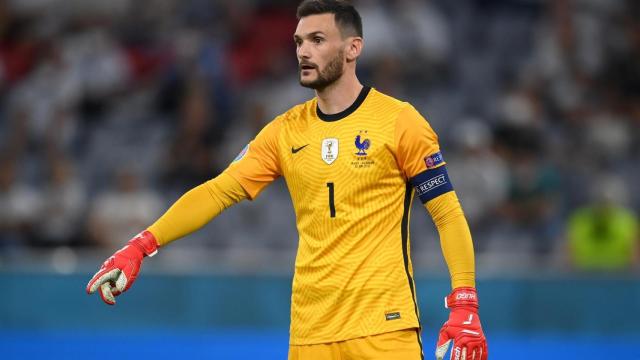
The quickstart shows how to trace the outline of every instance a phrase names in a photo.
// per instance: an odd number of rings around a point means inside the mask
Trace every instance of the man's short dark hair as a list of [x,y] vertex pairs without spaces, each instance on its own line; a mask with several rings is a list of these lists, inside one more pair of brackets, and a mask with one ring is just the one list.
[[362,22],[360,15],[354,7],[348,1],[334,0],[305,0],[297,7],[297,18],[300,19],[307,16],[329,13],[334,14],[336,24],[340,29],[342,36],[356,36],[363,37]]

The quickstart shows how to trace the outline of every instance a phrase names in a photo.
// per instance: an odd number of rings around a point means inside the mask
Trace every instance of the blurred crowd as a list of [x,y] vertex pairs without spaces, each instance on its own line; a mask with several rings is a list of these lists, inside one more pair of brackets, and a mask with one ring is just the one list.
[[[0,256],[35,248],[117,248],[156,219],[181,193],[219,174],[250,139],[275,116],[314,94],[298,85],[294,41],[296,1],[130,0],[0,0]],[[363,18],[365,47],[357,68],[362,82],[415,105],[438,132],[450,175],[469,219],[478,255],[515,254],[514,263],[526,257],[538,265],[560,257],[582,269],[628,269],[637,263],[640,168],[640,3],[632,0],[395,0],[354,0]],[[191,246],[212,248],[222,252],[245,248],[296,249],[294,214],[284,185],[279,181],[253,203],[237,205],[189,240]],[[412,252],[439,251],[434,228],[423,208],[412,213]]]

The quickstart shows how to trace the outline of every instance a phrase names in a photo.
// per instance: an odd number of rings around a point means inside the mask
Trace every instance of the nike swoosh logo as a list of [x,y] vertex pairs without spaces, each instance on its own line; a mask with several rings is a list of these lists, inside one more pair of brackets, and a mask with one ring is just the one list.
[[293,145],[291,149],[292,153],[293,154],[294,154],[305,148],[305,147],[309,145],[310,144],[305,144],[307,145],[304,145],[298,148],[294,148]]

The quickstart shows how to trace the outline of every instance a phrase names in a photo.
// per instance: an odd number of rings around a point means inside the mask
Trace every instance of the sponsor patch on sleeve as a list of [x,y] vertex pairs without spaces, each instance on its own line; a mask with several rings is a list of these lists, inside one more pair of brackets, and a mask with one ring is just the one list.
[[425,203],[443,194],[453,190],[452,184],[448,176],[445,165],[436,168],[424,171],[411,179],[411,182],[422,202]]
[[444,161],[441,151],[436,153],[428,156],[427,155],[424,159],[425,164],[427,169],[432,169],[436,168],[445,162]]

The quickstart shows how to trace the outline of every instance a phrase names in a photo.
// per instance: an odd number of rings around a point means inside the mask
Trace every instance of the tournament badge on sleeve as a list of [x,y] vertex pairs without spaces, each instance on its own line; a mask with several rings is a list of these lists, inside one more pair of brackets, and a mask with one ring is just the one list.
[[243,158],[245,156],[249,149],[249,144],[247,144],[234,159],[232,162],[232,164],[237,162]]
[[339,143],[337,138],[327,138],[322,140],[321,152],[322,158],[327,164],[331,164],[337,159],[338,153],[338,145]]

